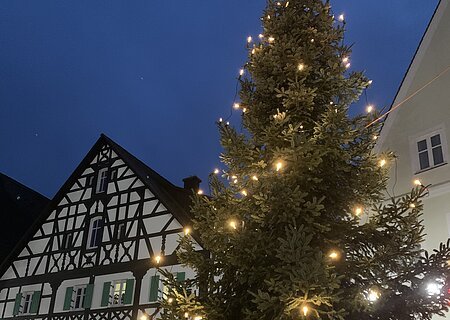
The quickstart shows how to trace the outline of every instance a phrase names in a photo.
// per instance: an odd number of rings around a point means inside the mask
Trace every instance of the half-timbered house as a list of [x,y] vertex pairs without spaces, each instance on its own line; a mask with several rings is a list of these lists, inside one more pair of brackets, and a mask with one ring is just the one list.
[[0,265],[0,317],[4,319],[63,320],[111,319],[118,320],[139,319],[155,312],[158,298],[162,291],[160,278],[155,268],[157,263],[171,271],[181,280],[193,276],[193,272],[177,264],[175,252],[179,239],[190,222],[189,208],[190,198],[200,182],[197,177],[185,178],[185,188],[175,186],[107,137],[102,135],[66,182],[42,212],[33,226],[18,244],[12,254]]

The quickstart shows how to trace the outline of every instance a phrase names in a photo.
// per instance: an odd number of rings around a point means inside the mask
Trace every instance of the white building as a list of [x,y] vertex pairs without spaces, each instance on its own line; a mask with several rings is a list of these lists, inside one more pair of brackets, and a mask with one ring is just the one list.
[[424,202],[424,222],[426,235],[424,249],[431,250],[438,247],[441,242],[446,242],[450,234],[450,177],[449,156],[450,120],[450,7],[449,0],[441,0],[433,16],[401,85],[393,104],[393,110],[387,117],[380,134],[376,148],[376,152],[394,151],[397,156],[396,163],[391,163],[391,177],[387,191],[392,195],[399,196],[410,191],[413,186],[413,180],[418,179],[425,185],[431,185],[429,189],[429,195]]
[[185,178],[185,188],[176,187],[103,134],[67,181],[43,211],[37,221],[10,255],[0,266],[0,319],[62,320],[109,319],[119,320],[140,319],[143,315],[157,313],[158,298],[162,291],[160,277],[156,271],[157,257],[161,257],[159,264],[174,273],[179,280],[193,277],[193,272],[178,265],[175,253],[179,238],[184,236],[184,228],[190,225],[190,215],[189,211],[190,197],[201,181],[196,177]]

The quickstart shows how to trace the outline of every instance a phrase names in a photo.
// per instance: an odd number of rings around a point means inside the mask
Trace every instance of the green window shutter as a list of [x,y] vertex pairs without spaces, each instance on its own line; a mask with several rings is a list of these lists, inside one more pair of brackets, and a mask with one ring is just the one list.
[[22,300],[22,293],[17,293],[15,300],[15,302],[13,310],[13,316],[15,316],[19,314]]
[[127,279],[126,281],[126,285],[124,297],[124,304],[131,304],[132,302],[133,293],[134,287],[134,279]]
[[93,292],[94,288],[94,284],[88,284],[86,288],[85,298],[84,299],[83,304],[83,308],[90,308],[92,304]]
[[111,286],[111,282],[105,282],[103,288],[101,303],[101,306],[104,307],[109,305],[110,294]]
[[73,291],[73,287],[67,287],[66,290],[64,302],[63,309],[64,311],[72,309],[71,308],[72,299]]
[[177,273],[176,274],[176,278],[177,282],[181,282],[185,281],[185,272],[179,272]]
[[151,302],[156,301],[158,300],[159,284],[160,280],[160,276],[156,275],[154,276],[152,276],[150,282],[150,288],[149,301]]
[[30,307],[30,313],[37,313],[38,311],[39,306],[40,302],[41,295],[41,291],[35,291],[32,296],[31,306]]

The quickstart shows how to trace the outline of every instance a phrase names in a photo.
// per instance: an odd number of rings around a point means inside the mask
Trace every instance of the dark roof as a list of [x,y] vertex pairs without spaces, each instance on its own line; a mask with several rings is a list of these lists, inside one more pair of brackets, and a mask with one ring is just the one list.
[[50,200],[42,195],[11,178],[1,173],[0,174],[0,249],[0,262],[3,261],[19,241],[20,239],[36,220],[40,213]]

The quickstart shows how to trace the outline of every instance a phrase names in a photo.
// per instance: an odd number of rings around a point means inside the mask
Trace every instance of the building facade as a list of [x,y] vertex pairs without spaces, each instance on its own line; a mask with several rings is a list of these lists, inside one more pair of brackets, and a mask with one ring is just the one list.
[[163,290],[160,277],[154,267],[158,265],[171,271],[180,281],[193,276],[192,271],[179,265],[175,253],[179,238],[185,236],[184,229],[190,225],[189,205],[192,188],[198,187],[199,179],[195,177],[186,180],[186,188],[176,187],[103,134],[67,181],[43,211],[38,219],[9,257],[0,265],[0,319],[70,320],[111,319],[117,320],[139,319],[144,315],[157,313],[157,301]]
[[449,0],[441,0],[438,5],[405,76],[378,138],[376,153],[393,151],[397,158],[390,164],[390,179],[387,191],[390,196],[398,197],[411,191],[414,186],[413,181],[418,180],[424,185],[429,185],[429,192],[424,201],[424,211],[423,220],[426,236],[422,247],[428,251],[438,248],[441,242],[446,242],[450,235],[450,169],[449,165],[450,113],[450,5]]

